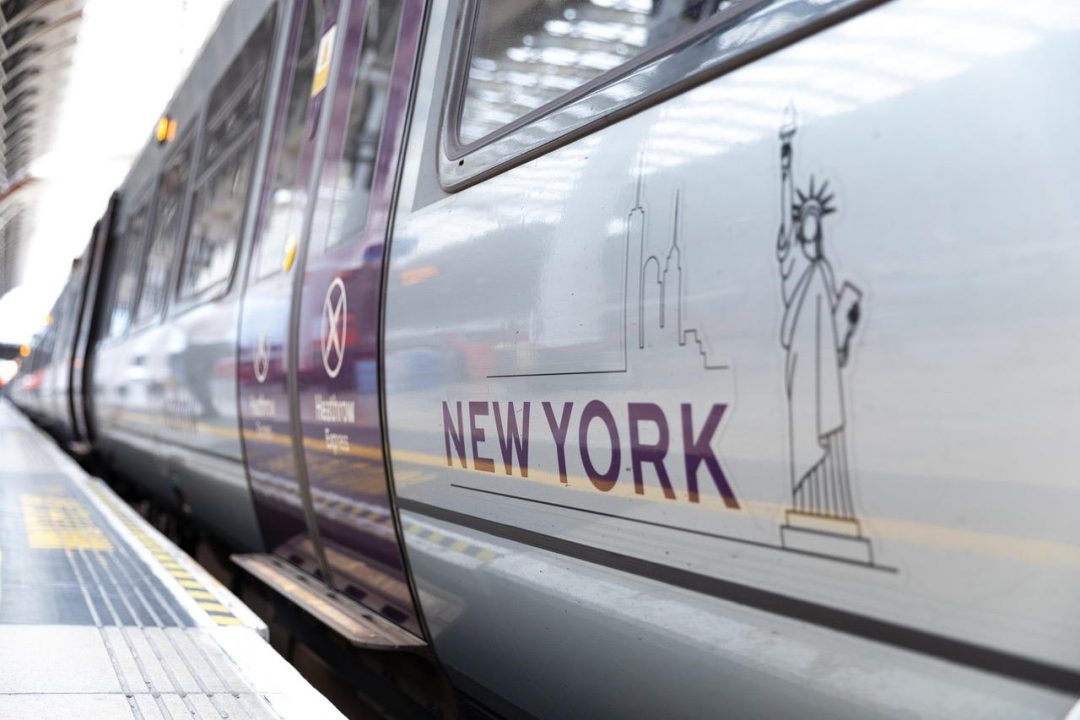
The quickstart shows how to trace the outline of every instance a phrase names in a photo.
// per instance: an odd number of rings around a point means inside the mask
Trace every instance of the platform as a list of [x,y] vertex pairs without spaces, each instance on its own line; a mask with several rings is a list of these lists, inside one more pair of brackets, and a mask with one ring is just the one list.
[[266,626],[237,598],[123,502],[100,480],[90,477],[5,400],[0,400],[0,718],[133,718],[141,720],[192,718],[340,718],[344,717],[268,644]]

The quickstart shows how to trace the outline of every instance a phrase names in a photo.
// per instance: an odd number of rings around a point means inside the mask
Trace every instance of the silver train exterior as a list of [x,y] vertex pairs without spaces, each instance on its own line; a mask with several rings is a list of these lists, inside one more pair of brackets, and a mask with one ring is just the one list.
[[150,143],[115,196],[11,394],[58,437],[243,552],[272,554],[323,585],[343,611],[397,629],[397,644],[430,652],[460,689],[497,714],[540,717],[1065,717],[1080,692],[1080,554],[1074,365],[1080,356],[1077,220],[1080,103],[1071,76],[1080,63],[1080,10],[1065,2],[774,0],[651,2],[647,0],[236,1],[165,111],[165,141]]

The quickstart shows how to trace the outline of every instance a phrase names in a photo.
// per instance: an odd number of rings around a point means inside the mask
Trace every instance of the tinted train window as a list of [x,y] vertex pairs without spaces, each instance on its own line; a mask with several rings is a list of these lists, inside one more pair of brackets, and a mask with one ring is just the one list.
[[679,37],[691,34],[711,17],[746,0],[477,0],[477,10],[459,128],[459,143],[468,144],[481,139],[591,81]]
[[161,177],[153,235],[149,252],[142,299],[138,317],[142,319],[159,316],[165,307],[169,286],[169,280],[178,244],[182,236],[183,211],[189,182],[192,154],[192,144],[187,138],[180,142],[180,148],[171,156]]
[[70,353],[74,336],[74,330],[79,310],[78,304],[79,296],[78,289],[82,275],[78,266],[76,266],[66,284],[57,305],[58,311],[53,312],[53,321],[58,329],[58,356],[62,362],[70,359]]
[[318,29],[323,26],[323,9],[321,3],[309,3],[304,10],[304,20],[296,55],[292,57],[290,91],[284,127],[277,148],[277,159],[265,213],[264,230],[257,250],[256,263],[256,278],[263,278],[283,269],[283,260],[290,231],[299,234],[299,228],[289,228],[293,208],[302,205],[294,190],[299,174],[301,156],[307,137],[309,107],[315,109],[318,105],[310,102],[311,92],[319,40]]
[[139,287],[140,269],[151,204],[146,203],[130,216],[124,230],[119,236],[116,250],[117,256],[117,273],[113,293],[113,301],[109,318],[108,337],[117,337],[125,333],[132,322]]
[[180,293],[183,298],[192,297],[225,284],[232,268],[242,223],[244,206],[250,179],[250,167],[254,146],[252,137],[236,152],[219,164],[196,193],[193,205],[193,218],[191,236],[186,255]]
[[273,8],[247,42],[211,93],[201,164],[202,169],[193,200],[191,232],[183,264],[180,287],[180,297],[190,298],[222,287],[227,283],[235,260],[249,190],[263,95],[273,37]]
[[380,135],[382,129],[401,12],[400,1],[386,1],[369,4],[364,39],[350,98],[350,108],[341,160],[337,167],[336,178],[330,179],[335,185],[328,226],[327,247],[333,246],[348,238],[355,238],[363,229],[366,221]]

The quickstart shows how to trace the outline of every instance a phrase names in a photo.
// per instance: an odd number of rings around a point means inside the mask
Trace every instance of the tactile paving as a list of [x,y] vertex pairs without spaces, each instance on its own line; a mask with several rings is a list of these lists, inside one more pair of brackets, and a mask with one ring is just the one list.
[[165,720],[184,718],[266,719],[292,717],[341,717],[328,701],[311,688],[264,640],[265,626],[222,587],[128,507],[101,482],[87,477],[8,404],[0,399],[0,717]]

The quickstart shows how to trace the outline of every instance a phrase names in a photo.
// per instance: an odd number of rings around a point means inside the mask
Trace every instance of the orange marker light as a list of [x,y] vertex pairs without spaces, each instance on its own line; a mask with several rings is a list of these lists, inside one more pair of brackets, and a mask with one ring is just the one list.
[[21,345],[19,349],[19,353],[21,357],[26,358],[31,354],[31,350],[29,346],[25,345]]
[[168,116],[162,116],[157,123],[155,130],[155,138],[159,144],[166,142],[168,139],[168,134],[170,123]]
[[286,242],[285,253],[283,260],[283,268],[286,272],[290,270],[296,258],[298,247],[298,241],[296,236],[289,236]]
[[175,119],[170,119],[168,122],[166,134],[166,141],[171,142],[174,140],[177,132],[177,123]]

